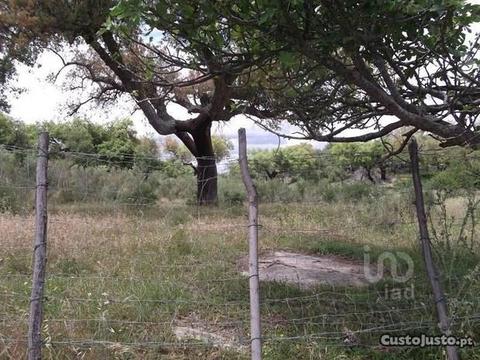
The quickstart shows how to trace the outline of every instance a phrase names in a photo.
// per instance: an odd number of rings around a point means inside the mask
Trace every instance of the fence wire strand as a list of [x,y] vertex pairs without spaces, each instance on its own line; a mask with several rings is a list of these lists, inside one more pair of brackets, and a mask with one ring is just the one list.
[[[134,249],[129,261],[134,274],[111,275],[110,269],[80,269],[73,274],[63,273],[56,268],[48,269],[44,302],[46,309],[44,347],[90,348],[95,347],[111,349],[119,347],[146,348],[204,348],[229,346],[244,351],[250,342],[248,338],[248,276],[238,274],[246,269],[238,262],[213,257],[208,261],[196,263],[194,258],[170,263],[159,262],[153,265],[157,275],[147,275],[135,270],[150,255],[158,260],[159,252]],[[378,347],[377,334],[386,333],[437,332],[430,295],[417,295],[412,299],[385,299],[385,292],[376,288],[369,288],[356,294],[351,291],[310,289],[296,290],[276,284],[262,288],[261,308],[264,333],[261,339],[264,343],[305,342],[321,342],[322,346],[334,348]],[[26,325],[26,314],[21,305],[28,302],[31,276],[20,259],[31,259],[31,243],[19,242],[1,244],[0,265],[0,299],[5,300],[0,307],[0,344],[26,343],[26,338],[12,335],[12,329]],[[108,214],[122,213],[124,207],[145,212],[162,209],[163,218],[173,217],[177,208],[162,205],[140,196],[130,203],[122,198],[124,189],[105,186],[99,191],[89,187],[95,180],[85,173],[83,190],[66,180],[50,181],[51,211],[48,221],[49,230],[54,234],[50,240],[53,246],[59,245],[60,229],[72,226],[72,215],[55,199],[60,193],[80,196],[72,204],[92,202],[103,203]],[[334,238],[340,236],[362,237],[364,231],[396,232],[398,227],[416,230],[417,222],[411,217],[390,219],[387,223],[382,219],[362,219],[362,214],[355,214],[348,223],[325,217],[316,227],[267,219],[258,224],[260,235],[275,238],[286,234],[292,237],[322,236]],[[192,251],[191,239],[185,240],[184,232],[193,231],[201,237],[220,231],[223,240],[233,233],[245,234],[248,226],[243,214],[236,215],[237,207],[210,211],[221,214],[231,211],[236,217],[214,227],[205,226],[198,205],[185,209],[183,216],[192,221],[190,230],[183,219],[172,220],[179,232],[171,236],[178,236],[185,252]],[[112,168],[128,164],[135,160],[163,160],[154,156],[136,156],[121,152],[114,157],[80,152],[55,150],[50,153],[52,159],[82,160],[89,164],[102,164]],[[461,328],[466,322],[472,327],[480,325],[480,314],[475,310],[469,313],[464,309],[478,309],[479,298],[455,297],[448,305],[459,312],[452,314],[452,326]],[[12,191],[15,195],[34,196],[34,168],[25,160],[23,170],[26,178],[19,184],[3,178],[0,163],[0,191]],[[84,214],[83,220],[74,219],[84,231],[71,249],[81,248],[81,241],[97,236],[99,248],[110,246],[95,225],[103,215],[93,212]],[[29,230],[34,224],[31,207],[22,215],[0,215],[0,224]],[[414,192],[410,189],[383,187],[384,192],[375,195],[370,201],[394,201],[392,195],[409,200]],[[1,144],[0,148],[15,154],[34,156],[37,150]],[[306,196],[295,206],[318,207],[320,201]],[[139,170],[134,174],[144,179],[161,168],[152,166],[145,171]],[[425,150],[418,154],[433,159],[445,151]],[[304,159],[331,160],[332,154],[315,154]],[[149,226],[142,212],[135,224],[139,229]],[[187,328],[193,332],[182,338],[173,333],[178,328]],[[238,159],[229,157],[220,163],[227,167],[238,164]],[[115,233],[118,223],[103,225],[102,231]],[[137,328],[159,330],[158,336],[148,336]],[[211,335],[198,342],[192,329]],[[350,334],[363,338],[356,344],[345,342]],[[460,154],[449,158],[453,160],[472,158],[475,154]],[[466,281],[466,277],[449,275],[444,280]],[[452,220],[450,227],[464,226],[463,220]],[[57,248],[52,250],[56,257],[69,255]],[[216,161],[215,157],[197,157],[196,160]],[[132,335],[132,341],[121,336],[120,330]],[[426,189],[425,194],[434,197],[437,191]],[[221,174],[202,181],[224,179]],[[74,257],[64,267],[77,265]],[[215,163],[201,166],[206,168],[219,166]],[[422,172],[427,176],[433,173],[427,168]],[[152,284],[156,287],[152,294],[148,292]],[[136,185],[137,191],[143,183],[142,179]],[[11,267],[4,272],[4,263]],[[59,174],[67,178],[67,172]]]

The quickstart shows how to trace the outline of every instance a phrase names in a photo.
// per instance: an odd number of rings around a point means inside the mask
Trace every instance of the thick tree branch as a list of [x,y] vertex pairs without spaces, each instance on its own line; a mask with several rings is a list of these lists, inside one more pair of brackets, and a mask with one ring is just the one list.
[[431,132],[440,136],[446,139],[442,146],[450,146],[471,143],[474,145],[478,143],[480,139],[472,132],[439,119],[434,118],[429,115],[419,115],[411,112],[404,108],[399,104],[388,94],[380,88],[372,83],[362,75],[359,71],[354,68],[348,68],[338,60],[331,58],[325,64],[332,70],[343,76],[354,84],[362,89],[373,99],[384,105],[394,115],[402,121],[404,126],[413,126],[422,130]]

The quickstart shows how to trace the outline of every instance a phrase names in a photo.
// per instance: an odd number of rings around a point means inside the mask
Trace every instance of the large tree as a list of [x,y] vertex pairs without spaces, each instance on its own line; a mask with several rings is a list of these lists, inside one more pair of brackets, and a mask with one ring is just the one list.
[[233,2],[221,9],[231,28],[241,28],[243,45],[255,54],[266,52],[278,59],[257,72],[255,87],[258,100],[247,99],[246,112],[260,119],[273,119],[277,121],[262,122],[266,128],[278,132],[278,120],[285,120],[299,127],[301,133],[292,137],[334,142],[370,141],[403,128],[407,140],[416,130],[422,130],[439,139],[441,146],[466,145],[478,147],[480,143],[480,134],[477,121],[480,113],[480,51],[479,35],[471,33],[472,25],[480,20],[480,7],[461,0],[431,0],[421,1],[399,0],[354,0],[303,0],[299,1],[249,1]]
[[[239,113],[255,116],[269,130],[278,131],[280,121],[285,120],[299,127],[302,133],[294,137],[333,142],[366,141],[382,137],[394,131],[406,129],[406,141],[415,131],[424,130],[439,139],[442,146],[467,145],[478,147],[480,140],[476,122],[480,111],[479,44],[478,35],[468,34],[469,28],[479,17],[479,6],[470,5],[461,0],[429,0],[421,1],[399,0],[358,1],[348,0],[234,1],[230,0],[214,1],[87,0],[74,2],[55,0],[36,2],[9,0],[21,6],[7,8],[14,20],[12,28],[57,40],[81,41],[89,45],[90,51],[78,51],[73,60],[65,60],[65,66],[75,65],[74,77],[81,80],[73,87],[81,87],[87,79],[96,84],[96,91],[82,101],[118,99],[119,94],[129,93],[158,134],[175,134],[198,160],[198,198],[200,203],[216,202],[216,167],[210,132],[212,122],[226,120]],[[168,102],[176,102],[196,115],[188,120],[175,119],[166,110]],[[361,130],[352,135],[349,130]]]
[[[176,135],[197,160],[198,200],[200,204],[208,204],[217,202],[217,169],[211,134],[212,122],[228,120],[238,113],[231,100],[232,89],[240,74],[255,64],[255,60],[235,51],[234,42],[230,42],[230,29],[224,28],[219,20],[213,3],[198,4],[192,1],[95,1],[91,0],[75,1],[48,0],[40,2],[17,1],[8,1],[16,6],[5,7],[9,12],[9,27],[31,35],[32,39],[41,38],[50,40],[49,47],[61,56],[65,67],[71,70],[69,80],[72,89],[86,89],[85,84],[91,82],[88,95],[73,105],[73,110],[90,101],[106,102],[118,100],[121,94],[130,94],[153,128],[161,135]],[[187,120],[177,119],[167,112],[167,106],[171,101],[186,108],[193,116]],[[61,55],[61,45],[64,40],[79,46],[73,57],[67,58]],[[19,21],[23,16],[29,18],[31,22]],[[39,22],[42,26],[42,32],[38,34]],[[88,44],[87,51],[82,44]]]

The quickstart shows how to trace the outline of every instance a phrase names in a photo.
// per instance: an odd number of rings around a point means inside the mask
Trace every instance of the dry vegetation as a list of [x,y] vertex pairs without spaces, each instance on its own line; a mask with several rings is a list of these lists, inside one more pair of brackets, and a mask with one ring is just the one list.
[[[248,344],[248,282],[239,272],[239,260],[247,253],[245,209],[241,206],[212,208],[201,214],[198,208],[173,202],[148,207],[92,204],[62,205],[52,204],[49,218],[48,261],[44,335],[46,341],[45,358],[200,359],[247,359],[249,353],[241,349]],[[364,244],[370,245],[375,255],[386,249],[406,251],[415,258],[415,299],[384,299],[385,282],[363,289],[336,288],[325,286],[304,290],[282,284],[262,284],[262,310],[265,338],[264,354],[266,359],[366,359],[435,359],[441,350],[396,349],[388,352],[377,345],[381,329],[369,330],[380,327],[432,332],[436,328],[420,258],[417,254],[416,231],[411,205],[403,196],[389,196],[387,201],[361,202],[266,204],[261,206],[261,252],[280,249],[312,254],[334,254],[362,261]],[[0,359],[22,359],[25,353],[26,320],[30,287],[31,246],[34,216],[1,214],[0,219],[1,246],[0,281]],[[476,295],[479,289],[477,255],[463,252],[455,261],[454,273],[444,274],[452,311],[458,319],[455,327],[460,335],[478,335],[479,325],[470,315],[479,313]],[[177,326],[189,326],[235,343],[235,347],[210,346],[197,339],[177,339],[174,333]],[[464,359],[479,359],[475,350],[465,350]],[[355,343],[345,343],[353,331]]]

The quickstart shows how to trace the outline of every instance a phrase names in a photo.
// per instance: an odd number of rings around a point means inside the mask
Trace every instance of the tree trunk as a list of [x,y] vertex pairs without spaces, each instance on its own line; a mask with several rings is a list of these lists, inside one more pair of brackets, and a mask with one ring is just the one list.
[[198,127],[192,134],[197,151],[197,201],[199,205],[216,205],[218,200],[217,187],[217,166],[211,138],[211,123],[208,122]]
[[365,169],[367,177],[373,184],[376,184],[375,180],[372,175],[371,170],[371,168],[366,167]]
[[381,179],[382,181],[386,181],[387,179],[386,171],[386,167],[385,164],[380,164],[379,166]]

